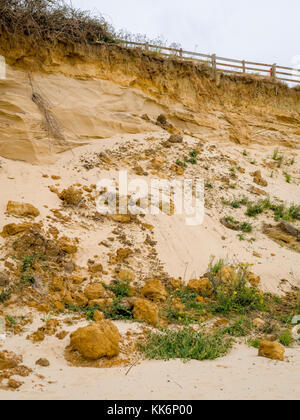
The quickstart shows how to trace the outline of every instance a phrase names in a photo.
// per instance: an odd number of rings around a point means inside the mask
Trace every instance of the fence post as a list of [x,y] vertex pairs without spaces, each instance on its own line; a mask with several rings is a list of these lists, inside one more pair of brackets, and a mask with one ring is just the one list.
[[242,63],[243,69],[243,74],[246,74],[246,63],[244,59]]
[[212,70],[214,79],[216,80],[217,70],[217,65],[216,54],[214,54],[211,56],[212,62]]
[[275,64],[277,63],[273,64],[272,69],[272,76],[275,80],[277,77],[277,64]]
[[183,56],[183,50],[184,49],[180,48],[180,58],[184,57]]
[[149,45],[148,41],[145,45],[145,51],[148,52],[149,52]]

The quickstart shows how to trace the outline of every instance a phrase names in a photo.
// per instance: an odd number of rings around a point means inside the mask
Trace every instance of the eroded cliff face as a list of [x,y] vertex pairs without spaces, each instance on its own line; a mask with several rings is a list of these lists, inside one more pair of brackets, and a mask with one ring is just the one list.
[[[260,143],[298,147],[300,140],[300,92],[269,80],[247,77],[220,76],[217,81],[213,79],[208,67],[174,60],[166,60],[157,56],[145,54],[139,50],[133,50],[114,45],[95,45],[88,47],[61,44],[47,48],[38,48],[25,39],[19,40],[9,39],[2,34],[0,41],[0,54],[5,57],[7,64],[7,78],[0,81],[0,156],[37,163],[54,158],[56,153],[84,143],[122,133],[156,132],[159,128],[154,124],[158,115],[164,112],[175,129],[208,141],[231,141],[239,144]],[[147,113],[149,120],[142,118]]]

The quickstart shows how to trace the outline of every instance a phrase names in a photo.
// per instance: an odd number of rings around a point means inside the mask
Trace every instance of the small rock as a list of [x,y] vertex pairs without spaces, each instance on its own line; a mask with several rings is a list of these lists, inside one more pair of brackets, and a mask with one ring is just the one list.
[[95,283],[86,287],[84,294],[88,300],[94,300],[102,298],[105,296],[105,290],[101,283]]
[[15,390],[20,388],[23,384],[23,382],[17,381],[13,379],[9,379],[8,383],[8,387]]
[[97,310],[95,311],[94,312],[94,321],[97,322],[103,321],[105,318],[105,317],[104,313],[98,310]]
[[0,273],[0,287],[4,287],[8,285],[10,281],[10,279],[8,275],[4,273]]
[[80,328],[71,334],[70,343],[72,348],[80,353],[84,358],[91,360],[97,360],[103,357],[107,357],[111,358],[119,355],[119,347],[120,335],[116,326],[110,321],[103,321],[101,322],[95,323],[83,328]]
[[42,367],[48,367],[50,366],[50,362],[48,360],[44,358],[39,358],[41,359],[37,360],[35,364]]
[[212,296],[213,292],[213,288],[211,283],[208,278],[204,278],[200,279],[193,279],[189,281],[188,286],[191,290],[193,290],[201,295],[205,297],[209,297]]
[[265,326],[266,326],[266,322],[259,318],[255,318],[257,319],[254,319],[253,324],[254,327],[259,330],[264,330]]
[[34,218],[40,215],[40,214],[39,210],[34,207],[33,205],[25,203],[21,203],[12,201],[9,201],[7,205],[7,212],[8,214],[20,217],[32,217]]
[[177,134],[173,134],[173,136],[172,134],[168,140],[169,143],[174,144],[179,144],[183,143],[183,137]]
[[139,321],[143,321],[148,323],[152,325],[156,325],[158,321],[158,308],[156,304],[152,302],[145,299],[138,299],[134,304],[133,314],[135,319]]
[[142,295],[147,298],[154,301],[158,302],[162,302],[166,300],[167,296],[167,293],[165,288],[161,281],[158,279],[155,279],[148,281],[142,290]]
[[253,177],[253,182],[258,185],[263,187],[267,187],[268,186],[268,182],[262,177],[261,170],[260,172],[259,170],[250,175],[254,176]]
[[259,355],[261,357],[265,357],[274,360],[284,361],[285,349],[283,345],[273,342],[265,341],[260,343],[258,356]]

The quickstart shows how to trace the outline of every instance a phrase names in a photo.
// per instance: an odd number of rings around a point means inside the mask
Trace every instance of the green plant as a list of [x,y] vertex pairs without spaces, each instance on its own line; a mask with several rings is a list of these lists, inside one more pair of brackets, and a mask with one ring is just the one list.
[[176,165],[181,167],[185,169],[187,167],[186,163],[183,162],[179,159],[176,160]]
[[249,223],[246,222],[242,224],[240,228],[244,233],[251,233],[253,229],[252,225]]
[[293,339],[291,331],[289,329],[285,329],[287,330],[282,331],[279,337],[279,340],[281,344],[287,347],[288,347],[293,343]]
[[247,319],[243,317],[233,323],[228,327],[224,328],[222,332],[225,334],[228,334],[234,337],[244,337],[248,335],[251,329],[251,322]]
[[10,327],[15,327],[13,326],[17,325],[17,321],[16,318],[8,315],[6,315],[6,319],[8,322]]
[[206,335],[188,328],[186,328],[179,330],[162,330],[158,332],[148,332],[147,340],[139,345],[139,349],[148,359],[163,360],[179,359],[188,360],[213,360],[227,354],[232,345],[231,340],[225,338],[223,334],[217,333]]
[[284,175],[287,183],[291,183],[291,179],[292,179],[290,174],[289,174],[285,172],[284,171]]
[[124,280],[116,282],[114,282],[107,288],[110,290],[114,293],[116,297],[120,298],[127,297],[131,296],[130,279],[124,279]]
[[248,345],[251,347],[253,347],[257,349],[259,348],[261,340],[257,339],[249,339],[248,341]]
[[121,303],[121,299],[119,298],[114,298],[113,302],[109,308],[103,311],[102,309],[100,310],[104,312],[105,318],[109,319],[118,320],[122,320],[133,319],[133,313]]
[[9,289],[4,289],[0,294],[0,303],[4,303],[6,301],[11,297],[11,290]]

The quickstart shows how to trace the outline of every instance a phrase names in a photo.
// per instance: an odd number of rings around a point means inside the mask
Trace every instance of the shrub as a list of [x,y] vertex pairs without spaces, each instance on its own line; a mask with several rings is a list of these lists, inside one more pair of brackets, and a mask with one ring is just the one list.
[[13,37],[21,37],[28,36],[30,40],[40,45],[43,43],[54,43],[58,41],[73,43],[87,44],[100,40],[104,42],[114,42],[115,37],[113,28],[106,22],[102,16],[93,16],[90,12],[86,12],[75,9],[68,3],[63,0],[1,0],[0,5],[0,27],[7,33]]

